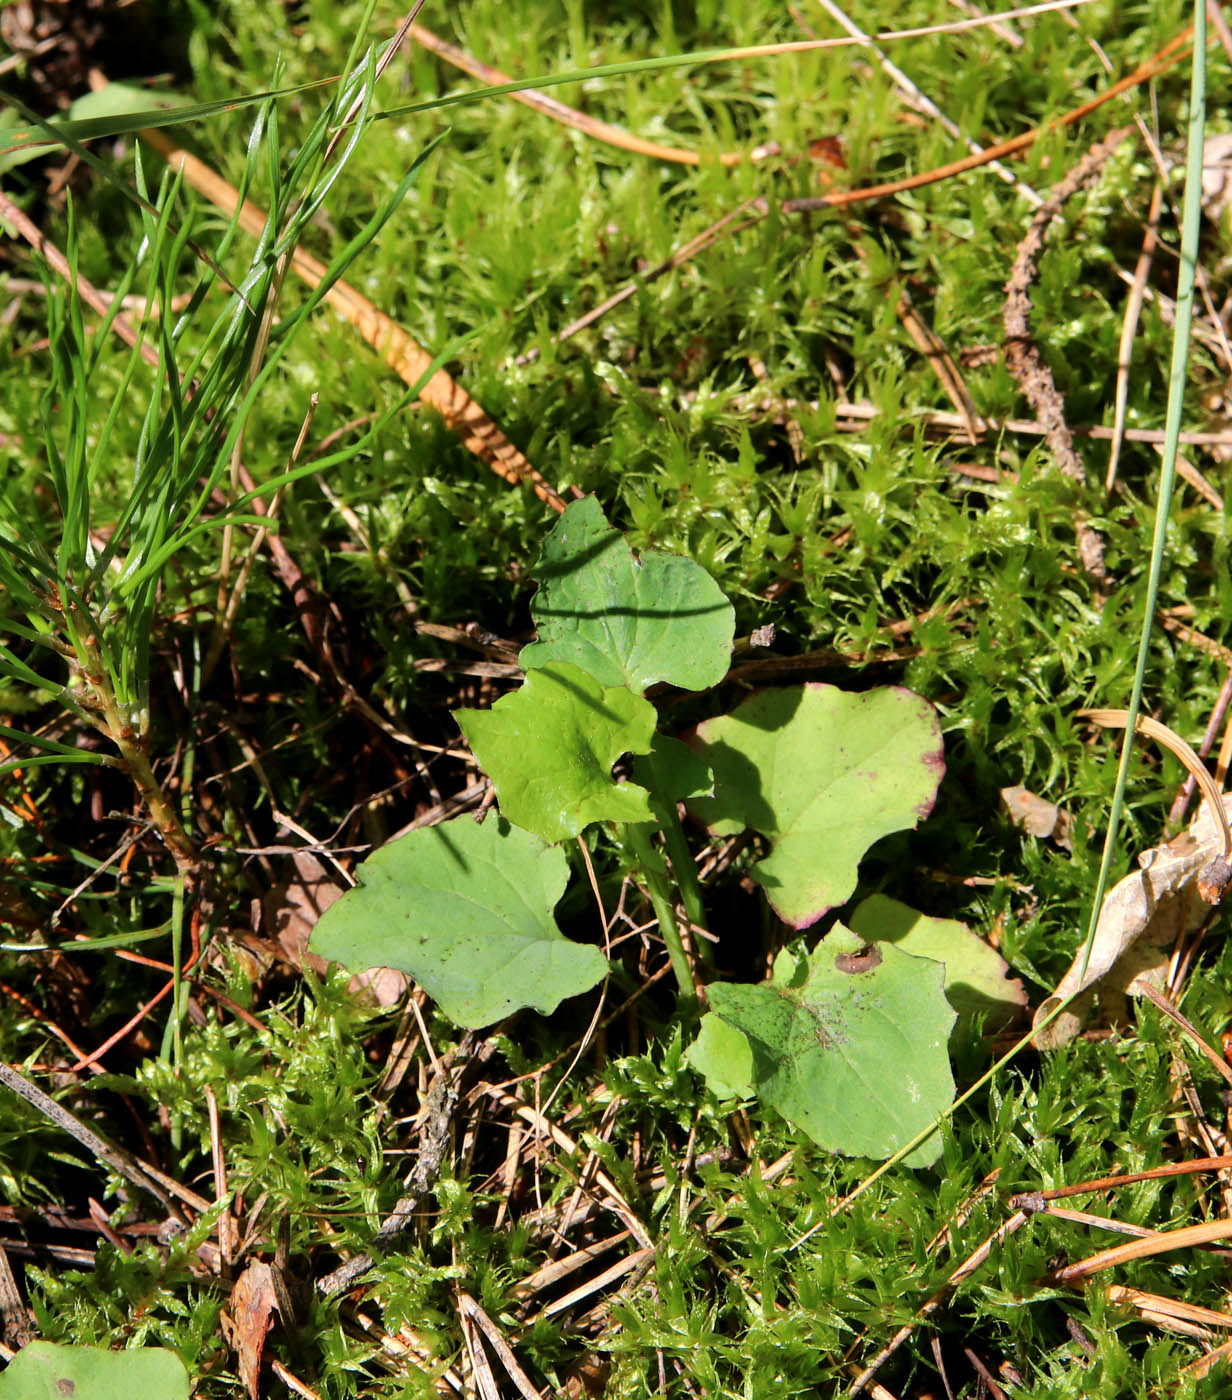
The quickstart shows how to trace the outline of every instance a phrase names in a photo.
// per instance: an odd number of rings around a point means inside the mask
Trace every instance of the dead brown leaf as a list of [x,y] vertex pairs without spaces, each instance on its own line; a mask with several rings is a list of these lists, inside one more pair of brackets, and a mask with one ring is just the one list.
[[291,880],[274,885],[266,893],[261,903],[262,930],[276,945],[283,957],[296,968],[307,966],[319,975],[323,975],[328,965],[326,961],[308,951],[309,936],[322,913],[343,894],[343,888],[330,878],[318,857],[307,851],[299,851],[290,857],[295,873]]
[[222,1319],[224,1335],[236,1354],[237,1368],[252,1400],[259,1400],[259,1378],[265,1341],[272,1325],[274,1312],[278,1312],[285,1322],[290,1312],[285,1289],[275,1268],[266,1262],[253,1259],[236,1281]]
[[[1134,983],[1141,979],[1161,987],[1172,944],[1180,933],[1199,924],[1211,908],[1199,891],[1210,887],[1200,879],[1212,863],[1224,855],[1223,830],[1205,802],[1188,829],[1166,844],[1141,853],[1138,870],[1121,880],[1104,899],[1085,970],[1082,949],[1050,997],[1035,1011],[1034,1024],[1037,1028],[1068,996],[1079,995],[1049,1026],[1036,1030],[1035,1043],[1041,1049],[1058,1048],[1077,1035],[1097,982],[1107,990],[1135,994]],[[1232,811],[1232,795],[1223,795],[1224,811]]]
[[[309,938],[319,918],[344,892],[343,888],[330,878],[323,863],[309,851],[298,851],[291,857],[296,878],[271,887],[261,902],[262,929],[287,961],[297,968],[308,967],[319,976],[324,975],[329,963],[309,950]],[[398,1004],[410,983],[406,975],[387,967],[360,972],[350,979],[349,989],[354,996],[384,1009]]]
[[1022,785],[1002,788],[1000,794],[1004,806],[1012,822],[1027,834],[1040,839],[1051,839],[1064,849],[1072,851],[1072,816],[1058,805],[1038,796]]

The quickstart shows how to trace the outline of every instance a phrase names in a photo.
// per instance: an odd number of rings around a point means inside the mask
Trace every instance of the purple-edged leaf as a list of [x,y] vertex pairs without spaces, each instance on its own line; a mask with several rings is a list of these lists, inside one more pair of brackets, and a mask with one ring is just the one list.
[[902,688],[883,688],[854,695],[820,683],[756,693],[731,714],[708,721],[697,728],[695,747],[715,772],[714,798],[689,801],[690,810],[720,835],[749,827],[770,839],[771,853],[752,870],[779,916],[795,928],[804,928],[850,897],[856,885],[858,863],[871,844],[888,833],[912,827],[930,812],[944,768],[943,748],[936,713],[924,699]]

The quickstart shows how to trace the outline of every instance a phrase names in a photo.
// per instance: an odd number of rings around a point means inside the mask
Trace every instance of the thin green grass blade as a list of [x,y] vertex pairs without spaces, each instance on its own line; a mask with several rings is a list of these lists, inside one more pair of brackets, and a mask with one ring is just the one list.
[[1082,973],[1086,971],[1113,862],[1142,694],[1160,585],[1182,423],[1194,303],[1200,229],[1205,117],[1206,6],[1203,0],[1195,0],[1194,39],[1180,261],[1173,343],[1165,423],[1165,436],[1139,645],[1107,830],[1083,954]]
[[185,124],[279,100],[297,98],[310,91],[337,85],[339,80],[336,75],[282,88],[264,89],[250,94],[203,103],[174,106],[159,110],[124,113],[53,124],[44,122],[24,108],[19,99],[0,89],[0,104],[21,112],[31,124],[25,128],[14,128],[6,133],[5,153],[33,144],[45,146],[51,142],[60,147],[70,140],[79,143],[131,134],[146,128],[160,128]]
[[126,947],[166,937],[169,931],[168,925],[164,925],[153,929],[139,930],[124,934],[105,935],[94,938],[72,940],[55,943],[0,943],[0,952],[76,954],[106,951],[118,947]]
[[38,753],[0,764],[0,776],[15,770],[50,763],[79,763],[113,767],[118,766],[118,761],[111,755],[84,750],[36,735],[28,734],[5,725],[0,725],[0,737],[8,742],[33,747]]
[[[353,29],[352,42],[343,66],[343,73],[353,74],[371,64],[374,70],[377,54],[375,49],[370,50],[366,63],[361,65],[360,56],[364,49],[375,12],[376,0],[366,0],[365,7]],[[344,116],[349,104],[341,88],[334,95],[331,105],[331,125],[336,125]]]

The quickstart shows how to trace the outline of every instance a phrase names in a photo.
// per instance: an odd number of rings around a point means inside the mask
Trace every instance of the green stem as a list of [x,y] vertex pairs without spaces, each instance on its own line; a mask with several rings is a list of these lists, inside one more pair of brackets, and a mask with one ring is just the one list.
[[639,824],[631,823],[623,827],[623,834],[644,878],[646,890],[655,912],[679,989],[681,1003],[697,1004],[691,967],[675,917],[670,888],[661,871],[659,858],[651,845],[646,829]]
[[[171,921],[173,990],[171,1010],[164,1032],[160,1055],[163,1061],[170,1060],[178,1077],[183,1061],[182,1023],[187,1001],[187,988],[183,978],[183,935],[187,878],[182,876],[175,883]],[[170,1113],[170,1133],[173,1149],[180,1150],[182,1131],[182,1114],[178,1098]]]
[[[694,929],[708,930],[709,928],[695,860],[686,840],[674,803],[655,801],[653,806],[661,827],[676,883],[686,915]],[[695,936],[693,943],[698,956],[706,968],[714,968],[713,953],[709,940]]]
[[[98,714],[98,724],[118,748],[121,761],[135,784],[152,821],[177,864],[178,878],[175,885],[171,924],[173,980],[172,1005],[162,1047],[163,1058],[170,1054],[176,1068],[183,1064],[182,1022],[187,1002],[187,989],[183,979],[183,936],[185,912],[190,903],[189,894],[196,892],[201,863],[196,847],[154,773],[141,738],[119,705],[110,673],[106,669],[93,620],[77,611],[71,618],[78,661],[87,690],[89,708]],[[172,1115],[172,1140],[178,1149],[181,1129],[179,1117]]]
[[153,823],[173,857],[181,875],[191,878],[197,872],[200,863],[197,851],[155,775],[144,748],[142,740],[120,708],[96,638],[82,628],[75,638],[78,661],[87,689],[89,708],[97,712],[101,721],[100,726],[118,749],[121,760],[135,784]]

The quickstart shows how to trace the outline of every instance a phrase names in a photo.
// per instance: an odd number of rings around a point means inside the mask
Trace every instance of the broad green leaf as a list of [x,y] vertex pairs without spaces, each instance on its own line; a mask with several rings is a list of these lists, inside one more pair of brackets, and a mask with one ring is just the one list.
[[991,946],[960,921],[930,917],[879,893],[864,900],[856,907],[849,921],[851,929],[869,943],[892,943],[903,953],[930,959],[944,965],[946,997],[962,1018],[984,1015],[986,1028],[1001,1028],[1015,1018],[1027,1006],[1028,996],[1020,980],[1009,977],[1007,964]]
[[648,792],[632,783],[617,784],[611,776],[612,764],[625,753],[649,753],[657,715],[652,704],[622,686],[604,687],[578,666],[558,661],[528,674],[522,687],[486,711],[462,710],[454,714],[482,768],[492,780],[503,816],[551,844],[576,835],[596,821],[641,822],[652,819]]
[[690,801],[689,808],[717,834],[730,834],[747,826],[770,838],[771,852],[751,871],[781,918],[794,927],[803,929],[849,898],[856,886],[858,863],[870,845],[884,835],[913,826],[930,812],[944,768],[943,748],[935,712],[925,700],[897,686],[852,695],[828,685],[811,684],[756,693],[731,714],[705,722],[696,731],[697,749],[715,774],[715,797]]
[[656,733],[653,738],[651,753],[635,757],[632,768],[634,778],[660,800],[671,803],[687,798],[708,796],[713,792],[714,778],[708,764],[685,744],[676,739]]
[[548,1014],[564,999],[589,990],[604,977],[608,964],[598,949],[565,940],[552,916],[569,877],[565,853],[494,817],[479,826],[468,816],[409,833],[376,851],[358,868],[359,884],[323,912],[309,941],[312,951],[355,972],[378,966],[395,968],[413,976],[455,1023],[472,1028],[487,1025],[527,1006]]
[[561,660],[575,663],[606,686],[625,685],[639,694],[656,682],[667,682],[685,689],[702,690],[720,682],[729,667],[734,630],[734,610],[712,578],[698,563],[684,557],[649,550],[637,562],[621,534],[609,525],[593,495],[568,505],[546,540],[535,574],[540,586],[531,607],[541,640],[523,649],[520,661],[527,672]]
[[735,1097],[748,1098],[755,1096],[753,1050],[748,1036],[717,1014],[709,1012],[702,1016],[697,1038],[687,1049],[686,1058],[693,1067],[704,1076],[711,1091],[722,1100]]
[[[871,946],[839,924],[810,955],[788,950],[778,956],[770,982],[756,986],[716,983],[707,988],[713,1015],[746,1037],[751,1049],[753,1085],[758,1097],[826,1149],[852,1156],[887,1158],[923,1130],[950,1105],[954,1093],[946,1043],[956,1015],[945,998],[941,965],[905,954],[892,945]],[[719,1093],[729,1091],[743,1070],[737,1042],[695,1042],[689,1056]],[[934,1136],[906,1159],[910,1166],[926,1165],[936,1158],[940,1143]]]
[[183,1363],[174,1351],[154,1347],[117,1351],[81,1346],[63,1346],[37,1340],[17,1352],[0,1377],[0,1400],[116,1400],[131,1400],[135,1397],[147,1397],[151,1400],[189,1400],[190,1381]]

